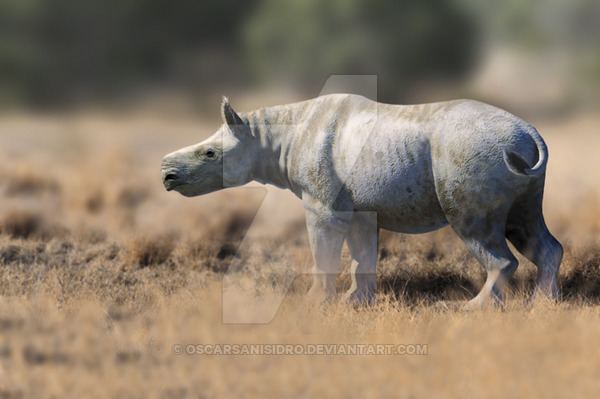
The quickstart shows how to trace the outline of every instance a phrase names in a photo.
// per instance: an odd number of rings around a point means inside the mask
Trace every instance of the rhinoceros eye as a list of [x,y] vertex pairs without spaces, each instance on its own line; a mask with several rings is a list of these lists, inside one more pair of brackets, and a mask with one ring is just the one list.
[[209,148],[205,152],[205,156],[208,158],[214,158],[216,154],[214,150]]

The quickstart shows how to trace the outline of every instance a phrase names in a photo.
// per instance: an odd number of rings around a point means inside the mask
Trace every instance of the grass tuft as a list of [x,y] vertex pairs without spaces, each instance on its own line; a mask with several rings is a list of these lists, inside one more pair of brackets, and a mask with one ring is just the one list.
[[170,235],[162,234],[154,236],[147,235],[139,237],[133,240],[129,246],[126,261],[130,264],[136,265],[140,267],[146,267],[165,263],[170,257],[175,247],[174,238]]

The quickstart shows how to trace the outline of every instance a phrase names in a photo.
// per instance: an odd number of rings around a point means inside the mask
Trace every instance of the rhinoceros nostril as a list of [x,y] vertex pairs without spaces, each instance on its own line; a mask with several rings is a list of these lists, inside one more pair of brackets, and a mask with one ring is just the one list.
[[173,181],[177,180],[177,175],[173,173],[168,173],[164,178],[164,182]]

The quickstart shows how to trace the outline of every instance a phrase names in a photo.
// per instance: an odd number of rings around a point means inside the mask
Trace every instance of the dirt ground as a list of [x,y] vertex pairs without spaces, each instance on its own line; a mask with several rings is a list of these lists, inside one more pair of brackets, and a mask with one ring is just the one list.
[[[555,398],[600,396],[600,347],[596,342],[600,332],[600,117],[589,115],[574,115],[559,119],[532,120],[551,148],[544,208],[549,227],[567,249],[560,276],[562,301],[527,303],[536,269],[523,258],[513,281],[506,309],[466,313],[454,306],[474,296],[482,284],[483,272],[450,229],[417,236],[382,233],[379,257],[377,304],[357,310],[339,302],[323,307],[308,305],[303,296],[308,287],[311,258],[303,224],[302,205],[289,193],[256,185],[189,199],[163,191],[159,174],[160,158],[170,151],[198,141],[216,129],[219,122],[148,114],[121,115],[88,112],[59,116],[15,114],[0,116],[0,398],[116,397],[121,398],[304,397],[499,397]],[[422,345],[426,354],[320,355],[301,353],[266,355],[209,355],[197,353],[202,344],[271,344],[307,347],[322,344]],[[227,316],[251,316],[254,308],[245,306],[251,298],[227,294],[229,286],[250,288],[261,303],[272,303],[286,294],[272,321],[265,324],[223,324]],[[343,252],[345,269],[339,280],[340,292],[349,285],[347,251]]]

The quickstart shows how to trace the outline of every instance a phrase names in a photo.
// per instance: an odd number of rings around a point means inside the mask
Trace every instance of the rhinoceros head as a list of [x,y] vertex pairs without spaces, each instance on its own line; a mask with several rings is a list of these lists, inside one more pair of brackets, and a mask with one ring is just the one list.
[[224,188],[242,185],[249,181],[252,167],[255,158],[258,141],[254,136],[248,122],[233,109],[227,98],[223,98],[221,112],[224,124],[211,136],[200,143],[185,147],[169,154],[163,158],[161,170],[163,184],[168,191],[174,190],[188,197],[210,193]]

